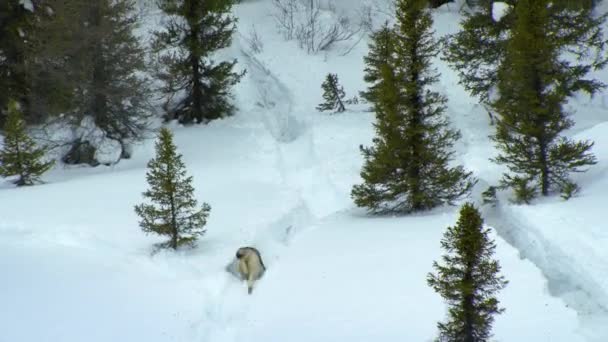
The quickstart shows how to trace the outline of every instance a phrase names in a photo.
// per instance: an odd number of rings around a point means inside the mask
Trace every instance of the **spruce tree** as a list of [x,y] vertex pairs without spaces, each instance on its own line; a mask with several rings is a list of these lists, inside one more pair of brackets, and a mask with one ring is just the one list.
[[[104,132],[107,138],[120,142],[122,149],[121,157],[129,157],[125,147],[128,142],[141,139],[147,128],[146,120],[150,117],[150,107],[147,100],[150,95],[147,81],[139,75],[146,71],[144,58],[145,52],[134,32],[138,25],[139,18],[135,15],[135,3],[131,0],[99,0],[83,2],[87,25],[82,30],[84,43],[88,47],[79,57],[89,62],[83,85],[79,89],[78,98],[83,101],[78,107],[78,112],[92,116],[96,126]],[[76,115],[77,124],[82,120],[82,115]]]
[[13,99],[21,103],[25,108],[27,113],[28,102],[27,102],[29,90],[27,70],[33,51],[32,39],[35,29],[35,22],[34,13],[24,6],[20,0],[5,0],[0,2],[0,108],[7,108],[9,100]]
[[136,14],[134,0],[73,0],[68,2],[57,0],[47,0],[47,5],[53,5],[53,16],[42,22],[45,29],[41,36],[47,43],[42,45],[41,51],[44,61],[38,67],[51,70],[61,70],[48,75],[46,81],[39,84],[48,88],[52,84],[62,89],[70,89],[69,94],[64,94],[68,109],[63,108],[62,121],[75,127],[83,126],[83,121],[91,120],[104,134],[106,138],[117,141],[122,147],[121,157],[128,157],[127,146],[130,142],[141,139],[147,129],[147,120],[150,116],[149,98],[151,94],[147,80],[142,76],[147,70],[145,62],[145,51],[134,31],[139,27],[139,18]]
[[[477,96],[487,109],[496,91],[495,86],[498,80],[498,68],[505,60],[508,39],[516,21],[517,15],[514,9],[517,0],[504,0],[510,5],[505,14],[498,22],[493,19],[492,8],[493,0],[477,0],[475,9],[465,14],[461,24],[462,30],[445,38],[444,57],[460,76],[460,82],[473,96]],[[546,38],[551,40],[558,52],[570,54],[574,57],[568,62],[563,75],[568,97],[580,90],[592,95],[604,88],[603,82],[588,77],[590,72],[605,67],[608,60],[605,51],[606,41],[603,36],[603,28],[608,14],[597,16],[593,14],[594,1],[579,1],[563,0],[554,2],[547,10],[547,29],[552,33]]]
[[135,212],[141,217],[140,226],[144,232],[169,236],[170,240],[159,247],[168,247],[176,249],[180,246],[193,244],[197,238],[205,233],[205,225],[211,208],[206,202],[199,208],[194,197],[194,189],[192,185],[193,176],[186,176],[186,170],[181,154],[177,153],[172,134],[167,128],[162,128],[155,146],[156,156],[148,164],[147,181],[150,188],[142,194],[152,202],[152,204],[140,204],[135,206]]
[[595,164],[595,158],[590,151],[593,144],[587,141],[576,142],[563,136],[563,132],[575,125],[563,107],[569,93],[569,66],[559,59],[560,50],[555,41],[550,38],[548,0],[519,0],[516,9],[517,20],[507,48],[507,54],[498,75],[498,98],[491,105],[500,116],[495,133],[492,137],[501,153],[494,159],[497,163],[506,165],[509,171],[502,179],[503,187],[513,187],[518,201],[527,203],[539,192],[546,197],[553,190],[568,192],[576,190],[568,176],[572,172],[580,172],[587,166]]
[[41,160],[46,153],[46,149],[37,147],[34,141],[27,135],[25,123],[16,101],[10,100],[8,106],[8,115],[4,127],[5,134],[3,147],[0,151],[0,173],[3,177],[18,176],[19,178],[13,182],[18,186],[31,185],[40,181],[40,176],[50,169],[54,165],[53,161],[44,162]]
[[230,101],[230,88],[238,82],[245,72],[238,73],[233,71],[237,60],[215,63],[210,56],[215,51],[229,46],[235,27],[236,19],[229,14],[235,0],[160,0],[160,8],[169,16],[164,30],[155,32],[154,48],[159,54],[158,64],[159,68],[158,77],[164,84],[162,91],[171,99],[167,103],[168,119],[177,119],[181,123],[206,122],[232,114],[235,108]]
[[25,122],[29,124],[46,124],[51,120],[73,112],[77,106],[77,89],[86,83],[83,77],[76,77],[89,73],[84,59],[77,59],[78,54],[89,49],[80,37],[84,29],[82,13],[72,10],[77,4],[81,4],[83,0],[64,1],[60,0],[34,0],[33,24],[28,31],[27,38],[30,48],[26,54],[27,68],[25,85],[28,90],[21,93],[20,102],[23,106]]
[[345,94],[343,87],[339,83],[337,74],[333,74],[329,73],[326,78],[322,85],[322,89],[324,90],[323,97],[325,101],[317,106],[317,109],[320,111],[335,110],[335,112],[345,112],[345,107],[343,101]]
[[[373,63],[382,52],[376,51],[369,52],[374,57],[367,60],[369,70],[379,71],[374,77],[376,81],[368,91],[376,116],[375,128],[377,134],[371,147],[360,147],[365,160],[361,176],[364,182],[354,186],[351,193],[356,204],[374,213],[406,213],[430,209],[446,203],[451,204],[468,193],[473,185],[470,172],[465,172],[462,166],[453,167],[449,165],[453,153],[449,150],[460,133],[451,129],[444,113],[446,98],[428,88],[438,80],[438,75],[431,67],[431,60],[438,52],[438,45],[433,38],[432,21],[426,0],[398,0],[396,6],[397,26],[389,36],[392,41],[387,44],[375,40],[375,46],[390,46],[394,51],[385,63]],[[376,35],[376,39],[386,39],[384,35]]]
[[489,236],[489,229],[483,226],[483,220],[478,210],[471,203],[466,203],[461,209],[457,224],[453,227],[448,227],[441,242],[441,246],[448,253],[442,257],[442,265],[434,261],[433,265],[437,274],[428,273],[427,283],[446,300],[449,307],[447,321],[438,323],[439,335],[439,341],[450,342],[481,342],[488,341],[491,336],[491,328],[495,315],[500,314],[505,310],[499,306],[496,294],[507,285],[507,281],[499,274],[500,268],[498,261],[492,259],[495,248],[495,244]]

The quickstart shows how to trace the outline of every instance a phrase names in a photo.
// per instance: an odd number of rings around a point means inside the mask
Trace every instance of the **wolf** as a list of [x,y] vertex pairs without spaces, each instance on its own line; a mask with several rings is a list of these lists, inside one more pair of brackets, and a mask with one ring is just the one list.
[[266,268],[262,260],[260,253],[256,248],[250,247],[240,247],[235,254],[238,261],[238,271],[242,279],[247,281],[248,290],[248,294],[252,293],[254,283],[262,277],[266,270]]

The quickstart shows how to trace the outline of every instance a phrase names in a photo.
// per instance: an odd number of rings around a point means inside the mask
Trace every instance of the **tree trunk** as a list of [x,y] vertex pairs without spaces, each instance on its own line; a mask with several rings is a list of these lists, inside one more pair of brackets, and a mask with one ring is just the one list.
[[171,247],[175,250],[177,249],[178,243],[178,229],[176,219],[176,214],[177,216],[176,209],[174,196],[172,193],[170,198],[171,218],[171,226],[172,230],[171,239]]
[[[420,75],[418,71],[412,68],[411,78],[409,81],[416,85],[417,92],[411,95],[409,101],[413,108],[409,124],[411,129],[417,133],[412,133],[410,137],[411,163],[408,169],[408,180],[412,202],[412,209],[415,211],[420,211],[424,209],[423,203],[421,200],[422,196],[420,186],[421,168],[419,160],[420,158],[420,144],[422,144],[422,135],[419,131],[419,127],[421,124],[421,120],[420,113],[422,109],[421,106],[421,101],[418,84]],[[417,45],[414,45],[410,53],[412,57],[412,65],[418,62],[418,52]]]
[[[464,331],[463,342],[475,342],[474,335],[474,298],[472,293],[468,293],[464,295],[463,301],[464,319]],[[465,272],[464,281],[465,286],[470,286],[473,280],[472,277],[472,263],[468,263],[467,268]]]
[[331,85],[335,95],[338,102],[338,112],[342,112],[345,111],[345,107],[340,97],[340,94],[338,88],[337,82],[335,83],[331,83]]
[[[203,119],[204,114],[202,111],[202,83],[200,69],[200,56],[192,50],[190,52],[190,64],[192,75],[192,90],[191,97],[192,107],[190,111],[191,112],[185,120],[187,122],[194,120],[199,124]],[[198,40],[198,36],[200,29],[200,23],[195,19],[190,22],[190,39],[192,44],[191,49],[195,46],[199,44]],[[190,1],[190,15],[193,19],[198,17],[196,13],[197,9],[197,1]]]
[[549,191],[550,181],[549,176],[547,144],[545,143],[544,139],[539,139],[540,150],[539,154],[541,166],[541,192],[543,196],[549,196]]
[[[544,118],[537,114],[537,116],[534,121],[535,125],[540,129],[536,137],[538,143],[541,180],[541,194],[548,197],[550,184],[548,158],[548,142],[546,137],[547,123],[548,119]],[[535,67],[534,72],[534,89],[536,93],[536,96],[541,104],[544,102],[543,88],[543,84],[539,75],[540,73]]]
[[96,125],[100,127],[108,127],[107,119],[108,101],[106,93],[107,77],[105,70],[105,62],[103,56],[103,35],[101,26],[102,16],[99,6],[94,0],[91,5],[89,14],[90,16],[89,21],[91,26],[90,28],[93,32],[92,39],[88,42],[92,51],[92,61],[93,65],[92,78],[92,88],[93,98],[90,110],[93,115]]
[[202,91],[201,93],[202,87],[200,71],[200,62],[198,57],[194,55],[191,55],[191,63],[192,75],[193,79],[192,100],[191,117],[187,118],[187,121],[194,120],[199,123],[203,120],[202,103]]

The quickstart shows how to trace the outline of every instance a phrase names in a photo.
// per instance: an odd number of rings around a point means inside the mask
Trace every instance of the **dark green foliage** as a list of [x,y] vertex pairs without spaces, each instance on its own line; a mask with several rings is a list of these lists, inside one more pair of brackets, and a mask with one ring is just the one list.
[[154,49],[159,52],[158,63],[159,68],[158,77],[164,84],[162,92],[169,96],[167,107],[169,114],[168,119],[178,119],[180,123],[206,122],[232,114],[235,108],[230,102],[230,88],[238,82],[245,72],[237,73],[233,71],[237,60],[215,63],[211,58],[211,54],[215,51],[229,46],[235,27],[236,19],[229,14],[235,0],[160,0],[160,7],[169,17],[164,30],[155,33]]
[[134,32],[138,25],[133,0],[70,0],[45,0],[40,2],[35,13],[36,30],[27,36],[31,46],[27,59],[27,91],[22,92],[24,106],[28,113],[28,122],[44,122],[48,119],[57,119],[63,124],[80,128],[84,120],[91,121],[110,139],[117,140],[123,147],[123,158],[126,154],[124,147],[129,141],[140,139],[146,129],[146,121],[150,114],[147,102],[150,96],[148,83],[139,75],[147,69],[144,60],[145,52]]
[[491,6],[482,6],[475,12],[465,12],[463,21],[461,22],[462,30],[455,34],[446,37],[444,51],[445,59],[458,71],[461,85],[474,96],[479,97],[482,103],[487,103],[490,95],[490,90],[497,80],[496,66],[500,64],[504,52],[505,38],[502,34],[510,28],[510,18],[506,17],[498,22],[494,22],[491,13]]
[[27,96],[29,92],[27,65],[30,63],[33,49],[32,38],[35,28],[35,21],[33,13],[24,8],[21,4],[19,0],[4,0],[0,2],[0,108],[7,108],[9,99],[14,99],[22,104],[27,112]]
[[497,190],[495,186],[489,186],[487,190],[485,190],[482,194],[482,198],[483,204],[490,204],[493,206],[495,206],[497,202],[497,197],[496,190]]
[[454,0],[428,0],[430,8],[437,8],[445,4],[454,2]]
[[88,75],[88,58],[79,58],[80,54],[88,49],[82,46],[84,42],[83,36],[85,27],[82,22],[83,11],[80,10],[86,2],[79,0],[66,1],[60,0],[39,0],[34,13],[35,23],[27,37],[31,47],[27,57],[27,92],[22,94],[25,98],[22,102],[24,106],[26,122],[39,124],[67,113],[72,113],[77,106],[76,101],[79,97],[77,89],[86,83],[84,76]]
[[431,16],[425,0],[401,0],[397,2],[397,26],[393,31],[386,26],[375,36],[371,46],[381,50],[371,50],[366,62],[366,80],[372,84],[364,96],[372,103],[376,116],[375,128],[377,135],[373,140],[373,147],[361,147],[365,162],[361,173],[364,183],[353,187],[352,196],[356,204],[374,213],[406,213],[431,209],[445,203],[450,204],[467,194],[473,185],[470,172],[465,172],[462,166],[450,168],[449,163],[453,153],[449,150],[459,136],[458,132],[450,129],[444,113],[446,99],[439,94],[430,90],[429,86],[437,81],[438,76],[431,67],[431,60],[438,52],[438,46],[433,37]]
[[567,200],[580,191],[580,190],[579,186],[575,183],[571,182],[566,182],[562,188],[562,192],[561,197],[565,200]]
[[124,145],[127,141],[140,139],[147,128],[146,119],[150,117],[150,108],[147,101],[150,94],[147,81],[136,74],[146,71],[144,59],[144,51],[133,31],[138,27],[138,18],[134,14],[134,2],[130,0],[98,0],[96,1],[87,1],[84,9],[88,24],[83,29],[82,43],[85,48],[79,58],[89,62],[85,70],[81,70],[85,76],[83,85],[77,88],[77,96],[78,100],[76,122],[80,123],[84,115],[92,116],[96,126],[104,132],[107,138],[120,142],[123,147],[122,155],[126,156]]
[[[498,68],[503,62],[505,58],[509,33],[514,26],[517,15],[512,6],[498,23],[492,19],[492,0],[476,0],[476,10],[466,14],[461,24],[463,29],[455,34],[448,36],[445,41],[444,57],[460,74],[460,82],[471,94],[480,98],[482,104],[488,104],[498,78]],[[555,2],[547,11],[547,28],[552,34],[547,37],[555,47],[557,52],[572,54],[575,58],[571,62],[561,61],[564,65],[563,84],[568,96],[580,90],[593,94],[603,89],[603,82],[587,78],[588,73],[606,66],[607,58],[604,52],[606,43],[603,37],[602,28],[606,20],[606,15],[593,16],[590,1],[565,0]],[[504,1],[514,6],[515,0]]]
[[594,9],[596,5],[600,3],[603,0],[556,0],[553,4],[562,8],[573,10],[579,10],[581,9],[590,10]]
[[453,227],[448,227],[441,242],[441,246],[447,253],[442,258],[442,263],[433,262],[435,274],[429,273],[427,280],[429,285],[445,299],[449,307],[447,321],[438,323],[439,335],[439,341],[448,342],[481,342],[488,341],[491,337],[491,329],[495,314],[500,314],[505,310],[499,306],[496,294],[507,285],[507,281],[499,274],[500,268],[498,261],[492,259],[496,245],[489,235],[489,229],[484,227],[482,218],[478,210],[471,203],[466,203],[461,209],[457,224]]
[[345,94],[343,87],[339,83],[337,74],[331,74],[331,73],[326,76],[326,80],[322,83],[322,89],[324,90],[323,97],[325,101],[317,106],[317,109],[320,111],[335,110],[335,112],[341,112],[345,111],[345,107],[343,101]]
[[514,187],[518,201],[528,203],[535,194],[534,188],[544,196],[555,190],[562,190],[570,184],[569,173],[583,171],[583,167],[595,164],[595,158],[590,151],[593,143],[587,141],[575,142],[561,135],[575,124],[562,107],[570,91],[568,82],[571,70],[568,65],[559,60],[559,47],[556,41],[549,38],[552,34],[549,28],[548,0],[519,0],[517,7],[517,18],[512,37],[509,41],[504,62],[498,73],[498,99],[492,103],[494,109],[500,116],[493,139],[501,153],[494,159],[497,163],[507,165],[509,172],[503,176],[502,187]]
[[50,169],[54,165],[54,161],[45,162],[41,161],[47,150],[43,148],[37,148],[33,140],[27,134],[25,124],[16,101],[9,101],[8,106],[8,115],[4,127],[5,136],[3,148],[0,152],[0,173],[3,177],[16,176],[20,177],[14,182],[17,186],[32,185],[36,182],[40,181],[40,176]]
[[[552,6],[556,6],[561,9],[579,10],[582,9],[591,9],[595,7],[601,0],[556,0],[552,2]],[[464,0],[470,7],[478,6],[483,7],[493,6],[491,5],[495,2],[503,2],[512,5],[516,4],[517,0]]]
[[366,66],[364,70],[364,79],[369,85],[368,90],[360,92],[360,96],[368,102],[374,103],[378,95],[382,94],[378,90],[383,79],[382,73],[384,68],[391,65],[394,59],[394,45],[393,30],[386,21],[381,28],[371,34],[368,54],[363,58]]
[[204,227],[211,208],[206,202],[199,208],[194,197],[194,189],[192,185],[193,176],[186,176],[186,170],[181,154],[177,153],[172,134],[167,128],[162,128],[156,146],[156,155],[148,164],[147,181],[150,188],[142,194],[154,204],[140,204],[135,207],[135,212],[141,217],[140,226],[144,232],[170,236],[170,240],[160,246],[176,249],[180,246],[186,244],[191,245],[196,241],[197,237],[203,235],[205,231]]
[[518,204],[523,204],[521,203],[529,204],[538,194],[536,187],[530,184],[531,182],[530,178],[519,177],[515,176],[515,177],[506,176],[509,182],[513,188],[515,197],[514,202]]

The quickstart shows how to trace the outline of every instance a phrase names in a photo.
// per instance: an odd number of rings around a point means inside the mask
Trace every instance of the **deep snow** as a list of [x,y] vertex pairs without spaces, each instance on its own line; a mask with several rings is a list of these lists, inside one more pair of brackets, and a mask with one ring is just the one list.
[[[444,318],[445,308],[440,297],[426,285],[426,275],[440,255],[439,241],[445,228],[455,223],[458,208],[442,208],[420,215],[389,218],[372,218],[354,207],[349,195],[352,185],[360,181],[361,158],[358,145],[371,143],[373,116],[362,103],[339,115],[315,112],[322,95],[320,85],[327,72],[337,72],[349,98],[365,87],[362,76],[365,39],[344,57],[337,50],[309,56],[294,43],[283,41],[273,24],[269,0],[245,1],[234,9],[240,25],[233,46],[218,55],[236,57],[248,73],[235,90],[239,112],[233,117],[202,126],[184,128],[172,125],[177,143],[195,183],[197,198],[212,205],[206,234],[194,250],[150,254],[159,237],[143,235],[133,210],[145,188],[145,164],[154,153],[151,139],[135,147],[133,159],[95,168],[57,167],[45,177],[47,184],[17,189],[5,183],[0,190],[0,268],[3,272],[0,302],[1,341],[210,341],[430,341],[436,336],[436,322]],[[494,333],[499,341],[574,341],[601,342],[608,340],[608,251],[608,237],[601,218],[608,191],[608,155],[606,94],[594,98],[578,97],[570,102],[577,124],[572,134],[595,140],[599,164],[578,177],[584,191],[567,203],[556,197],[527,206],[514,206],[503,197],[498,208],[485,208],[486,222],[496,227],[497,257],[510,284],[499,295],[506,312],[496,319]],[[436,62],[442,77],[437,89],[449,95],[449,117],[463,135],[456,147],[458,160],[481,179],[472,199],[477,201],[479,192],[498,180],[503,169],[487,161],[495,152],[487,136],[492,132],[487,115],[457,83],[457,76],[441,60]],[[245,286],[224,270],[238,247],[247,244],[261,249],[268,271],[249,297]],[[457,29],[459,3],[440,8],[434,15],[438,36]],[[246,41],[253,25],[263,40],[263,52],[251,52]],[[336,0],[336,8],[357,17],[356,9],[363,1]],[[151,11],[141,34],[158,23],[157,11]]]

